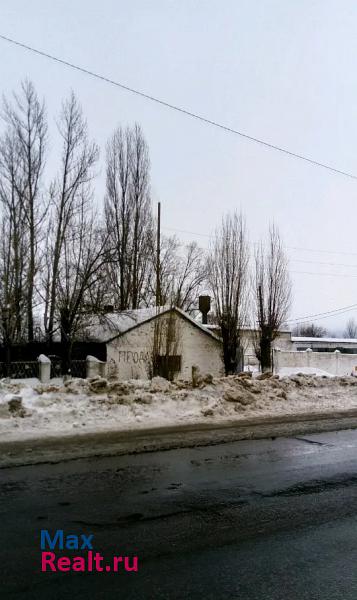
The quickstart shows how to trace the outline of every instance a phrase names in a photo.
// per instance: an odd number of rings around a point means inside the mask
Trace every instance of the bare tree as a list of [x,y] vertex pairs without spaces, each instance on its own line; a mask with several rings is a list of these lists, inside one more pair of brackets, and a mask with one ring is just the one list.
[[87,193],[86,188],[93,177],[93,168],[98,158],[99,153],[97,145],[88,139],[87,124],[83,116],[82,110],[73,92],[63,104],[58,128],[62,141],[62,148],[61,165],[59,173],[51,186],[51,216],[48,232],[49,249],[44,282],[45,293],[44,297],[45,303],[44,324],[49,340],[53,336],[56,307],[56,297],[60,272],[60,264],[68,230],[73,226],[73,222],[81,213],[83,205],[83,194]]
[[140,126],[136,124],[133,128],[123,129],[119,127],[114,133],[107,145],[107,173],[105,207],[106,227],[108,234],[108,243],[112,253],[112,258],[107,267],[109,284],[113,292],[115,303],[121,311],[130,308],[136,309],[143,303],[147,284],[147,276],[151,255],[152,225],[151,202],[149,192],[149,172],[150,166],[148,148]]
[[151,201],[149,193],[149,178],[150,164],[148,147],[141,128],[138,124],[135,124],[132,131],[132,145],[129,164],[131,177],[130,196],[133,217],[132,238],[132,280],[131,284],[132,288],[131,294],[132,298],[131,304],[133,309],[138,308],[142,299],[142,292],[147,266],[150,258],[149,253],[149,242],[151,238],[152,217],[151,212]]
[[352,316],[347,322],[346,327],[344,333],[344,337],[348,338],[355,339],[357,338],[357,324],[354,318]]
[[194,242],[183,247],[183,252],[178,258],[173,290],[173,304],[178,307],[189,312],[192,308],[197,308],[198,303],[197,301],[199,292],[207,277],[206,269],[205,256],[203,250]]
[[226,375],[236,372],[239,362],[239,355],[241,351],[240,340],[240,331],[246,319],[247,313],[248,279],[248,268],[249,256],[245,222],[242,215],[235,212],[224,217],[220,228],[216,231],[208,258],[207,273],[208,282],[213,295],[217,320],[221,329],[223,344],[223,355]]
[[[160,260],[158,266],[156,258],[156,241],[153,235],[151,239],[151,252],[150,269],[148,287],[145,300],[147,305],[155,305],[156,301],[156,288],[157,282],[159,283],[160,297],[160,305],[172,305],[172,293],[174,282],[174,275],[177,263],[177,259],[180,245],[178,239],[174,236],[162,236],[160,240]],[[159,268],[159,273],[157,279],[157,268]]]
[[13,94],[13,104],[4,98],[4,118],[15,141],[18,164],[18,174],[17,195],[21,200],[26,221],[26,227],[28,234],[28,248],[26,296],[28,341],[32,341],[34,336],[34,316],[33,311],[35,284],[35,279],[39,265],[39,247],[42,224],[46,213],[41,186],[41,181],[45,160],[45,154],[47,134],[47,124],[44,103],[40,103],[32,82],[26,81],[21,85],[21,95]]
[[12,130],[8,129],[0,141],[0,225],[1,229],[0,238],[0,303],[3,311],[2,320],[3,337],[7,344],[24,339],[24,327],[26,316],[25,312],[26,304],[26,274],[27,252],[28,248],[24,206],[22,201],[23,193],[22,171],[18,156],[17,142]]
[[110,244],[113,248],[113,260],[108,266],[108,276],[109,284],[113,292],[119,311],[128,308],[129,304],[131,274],[129,269],[131,265],[129,244],[131,223],[130,202],[130,175],[129,156],[131,149],[129,138],[129,132],[125,132],[119,127],[108,142],[107,147],[107,167],[105,207],[106,225],[109,236]]
[[255,275],[254,280],[255,312],[258,325],[258,355],[261,365],[262,371],[271,370],[271,352],[272,344],[288,314],[291,301],[291,284],[287,260],[279,233],[275,226],[270,226],[268,243],[259,245],[255,254]]
[[[197,300],[200,289],[206,281],[206,262],[203,250],[194,242],[186,245],[180,244],[179,240],[174,236],[162,236],[161,241],[159,273],[159,277],[161,305],[171,305],[189,311],[197,307]],[[149,305],[155,302],[155,297],[157,276],[156,269],[157,271],[156,252],[153,239],[152,248],[152,255],[150,277],[149,285],[146,296],[146,301]]]
[[87,186],[82,191],[80,206],[72,217],[63,240],[63,245],[60,259],[58,276],[56,282],[56,310],[61,333],[62,357],[64,362],[63,369],[65,373],[69,371],[71,360],[71,354],[73,342],[81,330],[83,330],[89,315],[97,308],[92,306],[93,298],[97,296],[98,286],[102,286],[102,271],[106,258],[105,248],[107,241],[98,225],[93,213],[90,190]]
[[306,323],[302,324],[297,324],[293,330],[293,334],[296,336],[307,337],[315,337],[313,338],[323,337],[327,335],[327,329],[314,323]]

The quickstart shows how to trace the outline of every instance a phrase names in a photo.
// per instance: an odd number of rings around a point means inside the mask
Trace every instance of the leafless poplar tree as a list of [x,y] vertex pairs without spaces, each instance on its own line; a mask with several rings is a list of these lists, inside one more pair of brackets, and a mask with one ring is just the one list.
[[149,243],[151,236],[152,221],[151,208],[151,200],[149,194],[149,178],[150,164],[148,147],[141,128],[138,124],[135,124],[132,131],[132,149],[130,155],[131,193],[130,195],[133,215],[132,248],[132,308],[138,308],[142,299],[141,294],[144,284],[147,266],[149,261]]
[[34,336],[34,316],[33,312],[35,285],[35,279],[39,264],[39,248],[41,233],[40,229],[46,213],[41,186],[41,181],[45,160],[45,154],[47,134],[47,124],[44,103],[41,103],[31,82],[26,81],[21,85],[21,95],[14,94],[12,103],[4,99],[3,115],[13,142],[13,149],[16,153],[17,166],[13,182],[16,188],[17,197],[21,202],[26,224],[28,251],[28,257],[26,263],[26,294],[27,328],[28,341],[32,341]]
[[213,295],[217,320],[221,329],[223,344],[223,355],[226,374],[235,373],[239,364],[240,343],[240,331],[245,321],[247,314],[248,276],[248,268],[249,256],[245,222],[242,215],[235,212],[224,217],[220,228],[216,232],[209,253],[207,269],[208,282]]
[[24,325],[26,318],[25,310],[26,306],[26,287],[27,233],[23,201],[23,187],[21,166],[18,157],[17,142],[12,130],[7,129],[0,141],[0,225],[1,229],[0,236],[0,302],[3,314],[1,320],[4,340],[8,343],[22,340],[25,336]]
[[98,286],[102,284],[102,272],[106,257],[105,250],[107,240],[103,237],[103,233],[98,225],[97,220],[94,216],[90,189],[87,185],[82,191],[80,203],[70,221],[63,239],[62,248],[58,269],[58,276],[56,280],[56,311],[61,333],[62,357],[64,362],[63,367],[65,373],[70,367],[72,345],[76,336],[84,327],[89,316],[95,309],[92,303],[98,292]]
[[256,320],[258,324],[258,355],[261,365],[262,371],[271,370],[271,351],[272,343],[277,336],[279,329],[288,315],[291,299],[291,283],[288,271],[288,264],[279,233],[275,226],[271,226],[267,245],[261,243],[255,254],[255,263],[254,286]]
[[44,318],[45,330],[51,341],[54,329],[56,308],[56,297],[59,280],[62,255],[69,230],[83,209],[83,195],[87,194],[87,187],[93,176],[93,168],[98,158],[99,153],[97,145],[88,139],[87,124],[83,116],[81,107],[73,93],[63,104],[58,127],[62,142],[62,151],[60,171],[51,186],[51,215],[48,233],[49,247],[46,274],[44,282],[45,292],[44,298],[45,304]]
[[108,278],[118,310],[125,310],[129,308],[136,309],[142,304],[147,284],[147,276],[149,268],[152,232],[152,225],[151,202],[149,192],[149,173],[150,167],[148,147],[140,127],[137,123],[133,128],[117,128],[107,145],[107,175],[106,184],[105,215],[109,246],[112,251],[112,259],[108,266]]

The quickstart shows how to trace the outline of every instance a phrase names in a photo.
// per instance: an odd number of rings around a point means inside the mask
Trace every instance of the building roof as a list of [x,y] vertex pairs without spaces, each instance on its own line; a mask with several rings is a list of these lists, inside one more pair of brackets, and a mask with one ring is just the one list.
[[357,345],[357,339],[351,338],[342,338],[320,337],[308,337],[292,336],[292,342],[303,343],[312,343],[316,342],[321,343],[334,343],[338,344],[345,343],[353,344]]
[[173,310],[183,318],[188,321],[202,332],[217,341],[221,343],[221,339],[211,331],[191,317],[189,314],[177,307],[162,306],[160,307],[153,307],[133,310],[129,310],[116,313],[109,313],[104,316],[96,317],[91,322],[86,328],[86,336],[93,340],[103,342],[109,342],[116,338],[121,336],[139,326],[154,319],[158,316],[169,312]]
[[[245,333],[250,332],[254,333],[257,332],[261,331],[257,328],[250,327],[246,326],[240,327],[240,331]],[[203,324],[203,327],[210,330],[220,330],[220,326],[217,324],[207,323],[209,324]],[[281,334],[291,334],[291,330],[283,329],[279,329],[278,333]],[[201,324],[199,321],[195,321],[197,322]]]

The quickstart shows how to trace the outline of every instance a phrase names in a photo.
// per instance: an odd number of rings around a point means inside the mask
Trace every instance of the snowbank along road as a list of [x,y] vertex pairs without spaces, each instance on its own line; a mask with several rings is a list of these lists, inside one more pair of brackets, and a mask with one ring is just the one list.
[[185,425],[205,423],[213,425],[225,422],[243,422],[256,417],[291,416],[306,413],[326,413],[357,408],[357,377],[323,377],[302,375],[280,378],[276,376],[264,380],[236,376],[214,379],[210,377],[202,379],[198,387],[180,382],[172,383],[160,378],[155,378],[151,381],[134,380],[125,382],[100,379],[85,380],[74,379],[64,383],[60,381],[44,385],[37,381],[23,382],[1,380],[0,385],[0,441],[5,442],[55,436],[62,436],[93,432],[134,430],[138,431],[150,427]]

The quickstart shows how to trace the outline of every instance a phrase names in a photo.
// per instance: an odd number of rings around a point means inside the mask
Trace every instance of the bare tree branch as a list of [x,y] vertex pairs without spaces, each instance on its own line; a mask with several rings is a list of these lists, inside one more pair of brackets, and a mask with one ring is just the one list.
[[256,320],[258,324],[258,341],[256,350],[263,371],[271,369],[271,346],[288,314],[291,301],[291,284],[286,257],[278,230],[274,225],[270,227],[267,245],[260,243],[255,253],[254,291]]
[[249,256],[245,222],[242,214],[235,213],[224,217],[220,228],[216,230],[215,236],[210,249],[207,268],[207,276],[209,285],[213,295],[218,323],[221,329],[223,344],[223,355],[226,374],[233,373],[237,370],[239,361],[240,343],[240,330],[246,321],[247,313],[248,287],[248,268]]

